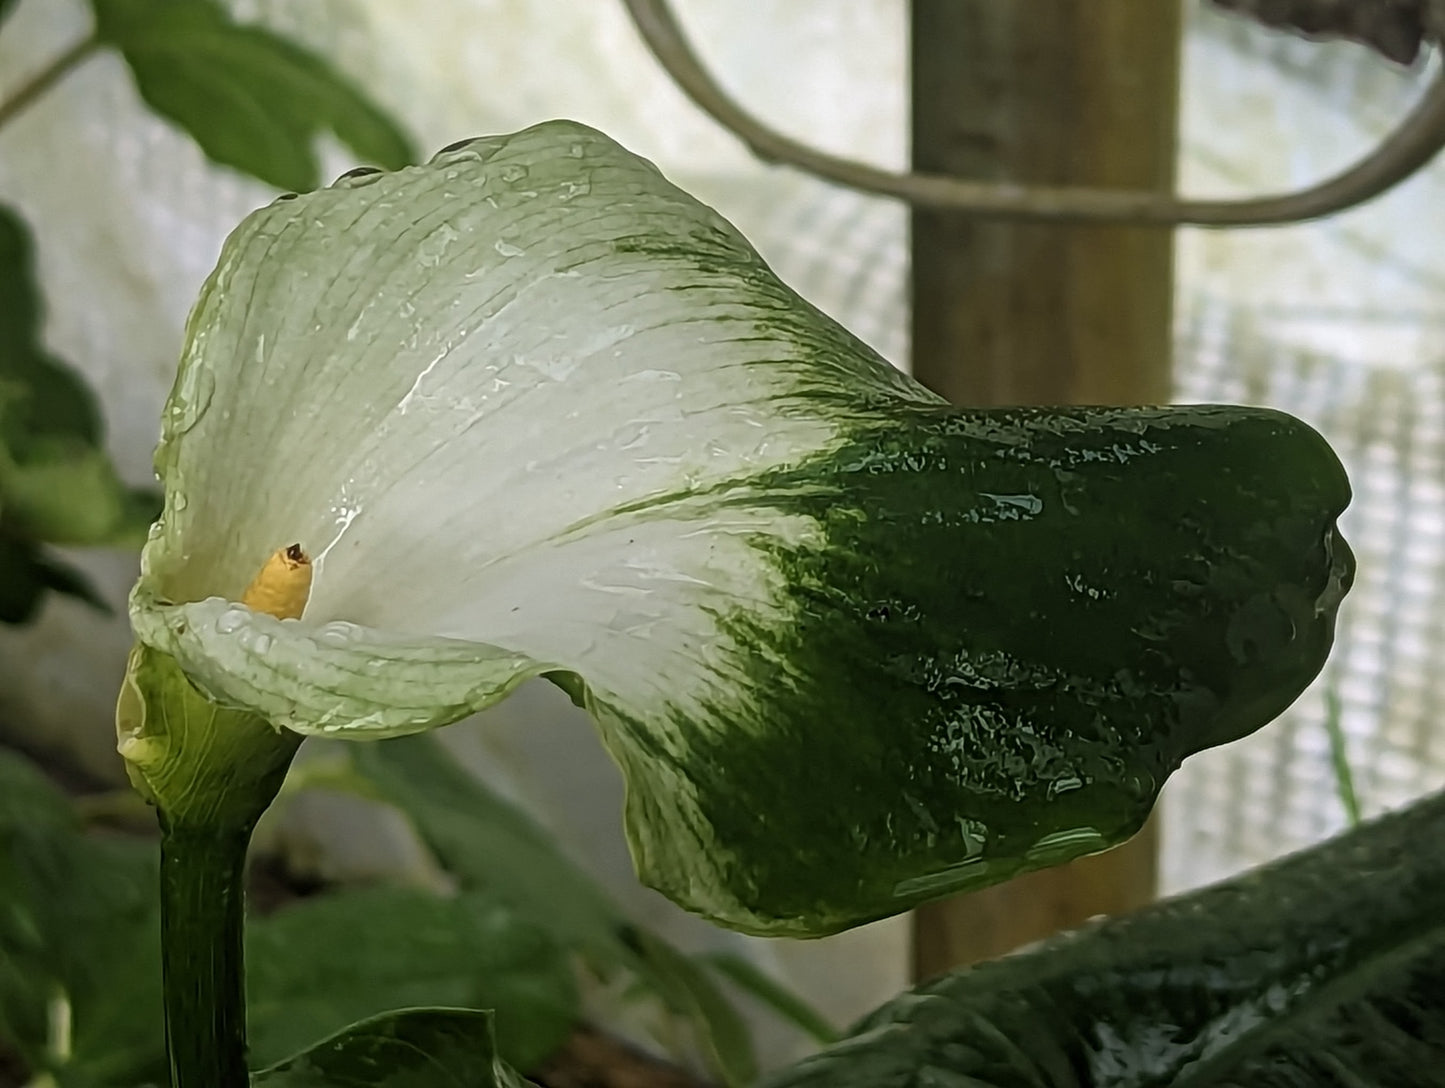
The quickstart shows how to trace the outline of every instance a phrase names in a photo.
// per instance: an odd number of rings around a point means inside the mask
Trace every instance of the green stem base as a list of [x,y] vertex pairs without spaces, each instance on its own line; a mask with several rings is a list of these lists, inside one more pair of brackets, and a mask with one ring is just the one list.
[[166,1032],[172,1088],[247,1088],[243,935],[244,909],[244,870],[251,829],[223,830],[171,826],[162,815],[161,911]]

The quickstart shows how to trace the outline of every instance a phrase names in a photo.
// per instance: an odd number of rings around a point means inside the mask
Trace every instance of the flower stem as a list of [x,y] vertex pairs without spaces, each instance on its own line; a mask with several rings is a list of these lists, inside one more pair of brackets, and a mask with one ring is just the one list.
[[79,65],[100,47],[101,43],[98,37],[93,33],[74,44],[57,56],[44,68],[19,87],[10,97],[0,102],[0,128],[8,123],[27,106],[40,97],[64,76]]
[[244,911],[243,878],[251,827],[218,829],[170,825],[162,815],[161,926],[166,1037],[172,1088],[247,1088],[243,929]]

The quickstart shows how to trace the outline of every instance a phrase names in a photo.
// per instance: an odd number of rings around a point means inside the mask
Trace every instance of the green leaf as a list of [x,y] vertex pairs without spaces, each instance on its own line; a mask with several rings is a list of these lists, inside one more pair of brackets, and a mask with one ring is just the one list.
[[17,0],[0,0],[0,25],[2,25],[13,9]]
[[67,798],[44,773],[29,760],[0,746],[0,834],[8,834],[19,828],[44,828],[59,827],[73,829],[77,826],[75,816]]
[[32,448],[25,463],[0,470],[6,522],[11,530],[30,538],[65,545],[108,543],[125,518],[129,506],[128,495],[105,452],[97,448],[78,446],[72,443],[50,443]]
[[163,498],[157,489],[147,486],[128,488],[124,497],[122,519],[112,530],[111,537],[106,543],[118,547],[132,547],[138,550],[143,545],[151,526],[159,517],[163,508]]
[[[0,750],[0,1042],[20,1054],[34,1072],[49,1072],[66,1088],[126,1086],[165,1074],[159,968],[156,844],[83,835],[68,800],[29,762]],[[527,1068],[552,1052],[576,1019],[576,989],[569,962],[545,933],[478,893],[447,900],[412,889],[378,888],[334,893],[296,902],[275,915],[252,919],[247,929],[252,1054],[258,1065],[292,1054],[320,1036],[394,1005],[444,1003],[496,1008],[502,1055]],[[58,1017],[70,1026],[69,1053],[54,1053],[51,1038]]]
[[[20,1054],[34,1072],[49,1072],[66,1088],[126,1086],[165,1075],[159,969],[158,876],[155,843],[83,835],[68,800],[30,763],[0,749],[0,1042]],[[496,1008],[501,1055],[527,1068],[551,1053],[576,1020],[576,989],[569,962],[549,937],[488,896],[472,893],[448,900],[411,889],[383,887],[334,893],[297,902],[272,916],[252,919],[247,929],[252,1055],[259,1065],[293,1053],[319,1036],[396,1003],[446,1003]],[[58,1016],[69,1024],[69,1053],[53,1052],[51,1035]]]
[[0,204],[0,434],[15,459],[24,463],[33,445],[68,441],[81,448],[98,445],[102,434],[101,416],[95,397],[75,370],[50,355],[39,342],[43,310],[35,277],[33,243],[25,223],[12,209]]
[[688,1022],[710,1067],[731,1084],[753,1067],[752,1047],[743,1022],[722,993],[683,954],[658,937],[632,926],[597,884],[559,849],[555,839],[525,812],[499,796],[459,765],[433,737],[417,736],[349,747],[354,770],[370,787],[369,794],[392,803],[410,818],[426,845],[463,888],[486,892],[537,924],[561,943],[581,953],[604,977],[619,968],[627,970],[672,1013]]
[[44,960],[46,935],[29,888],[23,882],[38,850],[35,840],[56,829],[72,830],[74,820],[66,799],[40,771],[27,760],[0,747],[0,1044],[20,1055],[31,1067],[43,1063],[48,1030],[48,1007],[57,987],[49,972],[35,969],[36,960]]
[[394,168],[414,161],[410,142],[393,120],[318,55],[260,27],[234,23],[223,6],[213,0],[92,0],[100,39],[119,48],[133,72],[140,95],[151,108],[187,131],[211,159],[251,174],[279,188],[303,191],[318,185],[320,169],[315,149],[316,136],[331,131],[365,161]]
[[23,462],[7,464],[0,453],[0,491],[6,528],[17,535],[57,545],[103,545],[140,547],[161,508],[154,490],[146,488],[131,489],[120,480],[106,452],[69,441],[33,442]]
[[526,1083],[495,1054],[490,1013],[462,1009],[428,1008],[396,1011],[356,1024],[296,1056],[252,1077],[254,1088],[520,1088]]
[[748,1028],[737,1011],[717,987],[700,964],[641,928],[631,928],[626,934],[640,958],[646,963],[649,982],[664,994],[671,1005],[679,1010],[696,1029],[711,1066],[718,1070],[731,1088],[745,1088],[756,1080],[758,1072],[756,1056]]
[[[6,517],[0,527],[0,623],[26,624],[36,617],[48,591],[76,598],[107,615],[115,611],[87,575],[21,530],[46,539],[88,534],[67,532],[60,521],[71,511],[80,522],[100,529],[91,514],[108,503],[88,507],[77,499],[75,492],[59,490],[34,494],[36,520]],[[149,525],[159,513],[154,494],[146,489],[128,489],[121,495],[119,522],[114,522],[86,542],[140,548]],[[6,516],[15,512],[15,505],[4,507]]]
[[39,549],[31,543],[0,532],[0,622],[18,625],[32,622],[38,615],[48,586],[44,570],[39,564]]
[[497,796],[447,754],[434,738],[419,736],[347,748],[355,771],[375,789],[376,795],[399,808],[413,823],[425,843],[445,868],[459,878],[462,888],[492,895],[563,943],[604,967],[628,961],[630,953],[620,934],[624,921],[618,909],[592,879],[560,851],[554,838],[521,809]]
[[135,523],[140,515],[154,511],[134,498],[134,493],[122,484],[101,445],[102,425],[97,401],[78,373],[48,353],[40,342],[42,310],[33,267],[33,247],[25,225],[14,212],[0,205],[0,509],[5,533],[24,539],[6,547],[5,564],[18,572],[17,583],[0,593],[0,610],[9,623],[32,615],[44,588],[54,588],[93,601],[97,599],[79,575],[39,555],[27,542],[66,544],[139,543],[145,531]]
[[44,587],[54,592],[80,600],[100,612],[109,615],[114,611],[109,601],[104,598],[86,575],[74,567],[57,559],[44,548],[36,553],[34,571],[36,576]]
[[917,1088],[925,1084],[975,1088],[1129,1088],[1158,1085],[1174,1088],[1298,1088],[1333,1085],[1361,1088],[1422,1088],[1439,1084],[1445,1058],[1445,854],[1437,845],[1445,835],[1445,794],[1439,794],[1319,846],[1222,884],[943,978],[893,1000],[865,1019],[845,1041],[764,1082],[770,1088]]
[[698,961],[714,970],[767,1006],[776,1014],[799,1029],[815,1041],[824,1044],[836,1041],[839,1033],[822,1014],[794,992],[764,972],[748,959],[733,953],[715,952],[698,956]]
[[1354,785],[1354,778],[1349,758],[1347,737],[1342,724],[1343,706],[1335,685],[1332,681],[1325,689],[1324,696],[1326,713],[1325,725],[1329,740],[1336,791],[1348,822],[1352,826],[1359,824],[1363,818]]
[[[82,834],[65,799],[14,756],[4,755],[0,764],[0,892],[0,1037],[22,1056],[33,1072],[50,1072],[68,1086],[129,1084],[165,1076],[159,966],[158,861],[154,843]],[[69,1041],[58,1050],[57,1030]]]
[[529,1070],[551,1055],[569,1033],[578,1017],[576,985],[568,959],[545,932],[488,896],[470,894],[448,900],[413,888],[378,887],[338,892],[297,901],[272,916],[252,920],[247,930],[248,1017],[252,1063],[266,1066],[353,1022],[399,1006],[445,1005],[495,1010],[499,1054],[512,1066]]
[[127,840],[88,840],[91,848],[78,851],[71,867],[56,883],[45,906],[57,934],[49,961],[61,968],[72,1020],[71,1054],[64,1064],[66,1084],[129,1084],[145,1078],[163,1078],[165,1066],[160,964],[160,923],[156,892],[159,876],[153,843]]

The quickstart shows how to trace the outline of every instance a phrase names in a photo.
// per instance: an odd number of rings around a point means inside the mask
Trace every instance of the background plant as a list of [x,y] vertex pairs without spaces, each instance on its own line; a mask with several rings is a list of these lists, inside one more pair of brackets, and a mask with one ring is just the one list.
[[[1282,349],[1278,349],[1267,344],[1261,345],[1260,339],[1263,334],[1273,334],[1275,327],[1241,329],[1236,325],[1230,324],[1229,342],[1236,358],[1254,358],[1253,352],[1259,355],[1259,366],[1240,367],[1240,371],[1247,372],[1244,380],[1252,383],[1258,381],[1258,386],[1251,384],[1250,388],[1267,388],[1271,397],[1285,396],[1290,390],[1296,388],[1287,376],[1295,373],[1296,362],[1293,357],[1283,358],[1276,357]],[[1321,87],[1327,87],[1333,79],[1336,87],[1346,85],[1346,75],[1351,79],[1355,78],[1353,68],[1346,71],[1346,66],[1339,64],[1322,64],[1314,66],[1301,65],[1294,73],[1301,80],[1319,79]],[[1223,377],[1212,371],[1202,377],[1197,374],[1192,380],[1197,383],[1189,388],[1198,389],[1206,389],[1205,395],[1217,395],[1213,388],[1199,385],[1198,382],[1234,382],[1238,376],[1232,368]],[[1365,797],[1377,807],[1383,794],[1384,785],[1378,775],[1371,775],[1364,778]],[[1363,432],[1359,442],[1364,443],[1360,448],[1371,450],[1371,456],[1392,441],[1387,433],[1375,440]],[[1398,410],[1390,406],[1397,402],[1389,400],[1391,386],[1386,388],[1384,394],[1386,398],[1379,410],[1373,414],[1380,419],[1387,419]],[[1380,496],[1389,494],[1378,487],[1373,487],[1360,497],[1363,502],[1384,501]],[[1408,447],[1406,455],[1411,458],[1428,454],[1429,445],[1418,442],[1412,447]],[[1249,821],[1250,827],[1241,828],[1241,834],[1247,837],[1256,833],[1250,828],[1265,823],[1275,827],[1280,826],[1271,820]],[[1346,698],[1353,700],[1354,713],[1359,714],[1359,687],[1350,688]],[[1281,752],[1292,750],[1289,742],[1281,739],[1275,746]],[[1370,242],[1372,236],[1368,237],[1369,231],[1362,227],[1359,232],[1361,244]],[[1330,370],[1334,376],[1331,380],[1338,382],[1348,382],[1348,371],[1344,378],[1336,371]],[[1350,423],[1337,421],[1335,425],[1353,435]],[[1318,361],[1320,366],[1328,368],[1335,365],[1331,360]],[[1267,375],[1261,372],[1266,368],[1266,364],[1273,365],[1274,369]],[[1428,504],[1416,508],[1417,512],[1424,510],[1428,515]],[[1277,56],[1269,55],[1264,60],[1279,60]],[[1198,792],[1189,794],[1190,797],[1202,796]],[[1241,345],[1249,350],[1241,354]],[[1197,791],[1202,788],[1196,784],[1192,789]],[[1242,779],[1248,777],[1242,774],[1234,777]],[[1270,748],[1268,743],[1265,747],[1266,755]],[[1301,759],[1295,759],[1295,765],[1299,763]],[[1261,751],[1256,745],[1255,752]],[[1369,752],[1373,749],[1362,749]],[[1276,382],[1281,383],[1277,388]],[[1422,432],[1416,431],[1417,436]],[[1427,179],[1424,184],[1429,184]]]
[[[831,1033],[818,1015],[738,956],[690,957],[630,923],[531,819],[458,770],[439,748],[416,752],[432,782],[421,789],[397,748],[389,780],[387,757],[367,755],[378,783],[356,772],[321,775],[329,787],[385,798],[458,854],[446,867],[462,888],[459,899],[416,888],[338,890],[257,927],[253,949],[253,1043],[258,1064],[269,1065],[336,1029],[411,1001],[485,1008],[515,1006],[499,1026],[500,1054],[527,1070],[552,1054],[582,1021],[575,971],[631,1009],[634,1021],[681,1057],[699,1053],[729,1083],[748,1083],[757,1071],[749,1029],[723,987],[740,987],[820,1040]],[[34,771],[12,762],[3,789],[14,801],[2,858],[13,927],[0,938],[0,1049],[32,1074],[65,1085],[128,1085],[165,1075],[160,1016],[154,845],[145,838],[91,833]],[[238,22],[211,0],[94,0],[95,30],[41,66],[0,102],[0,130],[98,52],[113,50],[123,57],[147,106],[191,135],[210,158],[281,188],[304,192],[320,181],[317,135],[332,132],[360,159],[395,168],[415,158],[409,139],[390,118],[319,55],[259,26]],[[104,610],[109,605],[54,546],[95,545],[137,548],[160,506],[154,489],[123,484],[106,454],[100,406],[77,370],[45,349],[43,304],[33,271],[36,242],[18,211],[0,209],[0,621],[32,620],[47,591],[68,593]],[[53,817],[23,826],[28,804]],[[377,952],[357,961],[357,943]]]
[[[185,129],[212,159],[282,188],[310,189],[319,182],[316,135],[332,131],[362,159],[397,168],[414,158],[409,141],[396,124],[333,70],[323,58],[261,28],[234,22],[221,4],[202,0],[94,0],[94,31],[42,66],[0,103],[0,130],[67,75],[101,50],[116,50],[125,59],[143,99],[156,113]],[[0,466],[0,620],[17,623],[33,618],[46,590],[71,594],[102,608],[107,607],[84,577],[46,545],[138,545],[160,506],[153,491],[123,486],[105,453],[101,408],[75,369],[46,350],[42,342],[43,306],[35,283],[31,235],[17,211],[0,206],[0,430],[5,456]],[[0,24],[15,6],[13,0],[0,8]]]

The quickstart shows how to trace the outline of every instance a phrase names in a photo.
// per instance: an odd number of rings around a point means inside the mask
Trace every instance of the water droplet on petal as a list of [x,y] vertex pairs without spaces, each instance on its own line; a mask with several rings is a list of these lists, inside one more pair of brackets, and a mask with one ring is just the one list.
[[494,244],[494,248],[498,254],[506,258],[518,257],[524,255],[525,250],[511,243],[501,240],[497,240]]
[[339,176],[334,183],[333,187],[354,189],[370,185],[381,179],[383,172],[379,168],[362,166],[355,168]]
[[357,627],[345,621],[333,621],[321,627],[317,633],[317,640],[324,645],[337,648],[345,648],[351,645],[356,636]]
[[178,385],[167,402],[163,417],[163,438],[171,439],[185,433],[194,427],[209,406],[214,390],[214,376],[209,368],[192,360],[184,369]]
[[447,164],[467,162],[481,162],[486,160],[487,155],[481,146],[483,141],[478,138],[469,138],[449,145],[438,151],[429,162],[433,164]]
[[247,623],[247,614],[243,609],[233,608],[222,613],[215,622],[215,630],[220,634],[224,635],[234,633]]
[[268,652],[272,644],[272,637],[264,633],[257,632],[248,640],[242,639],[252,652],[258,655],[262,655]]
[[447,223],[442,223],[424,240],[418,249],[418,261],[425,266],[434,267],[439,264],[449,248],[460,236],[456,229]]

